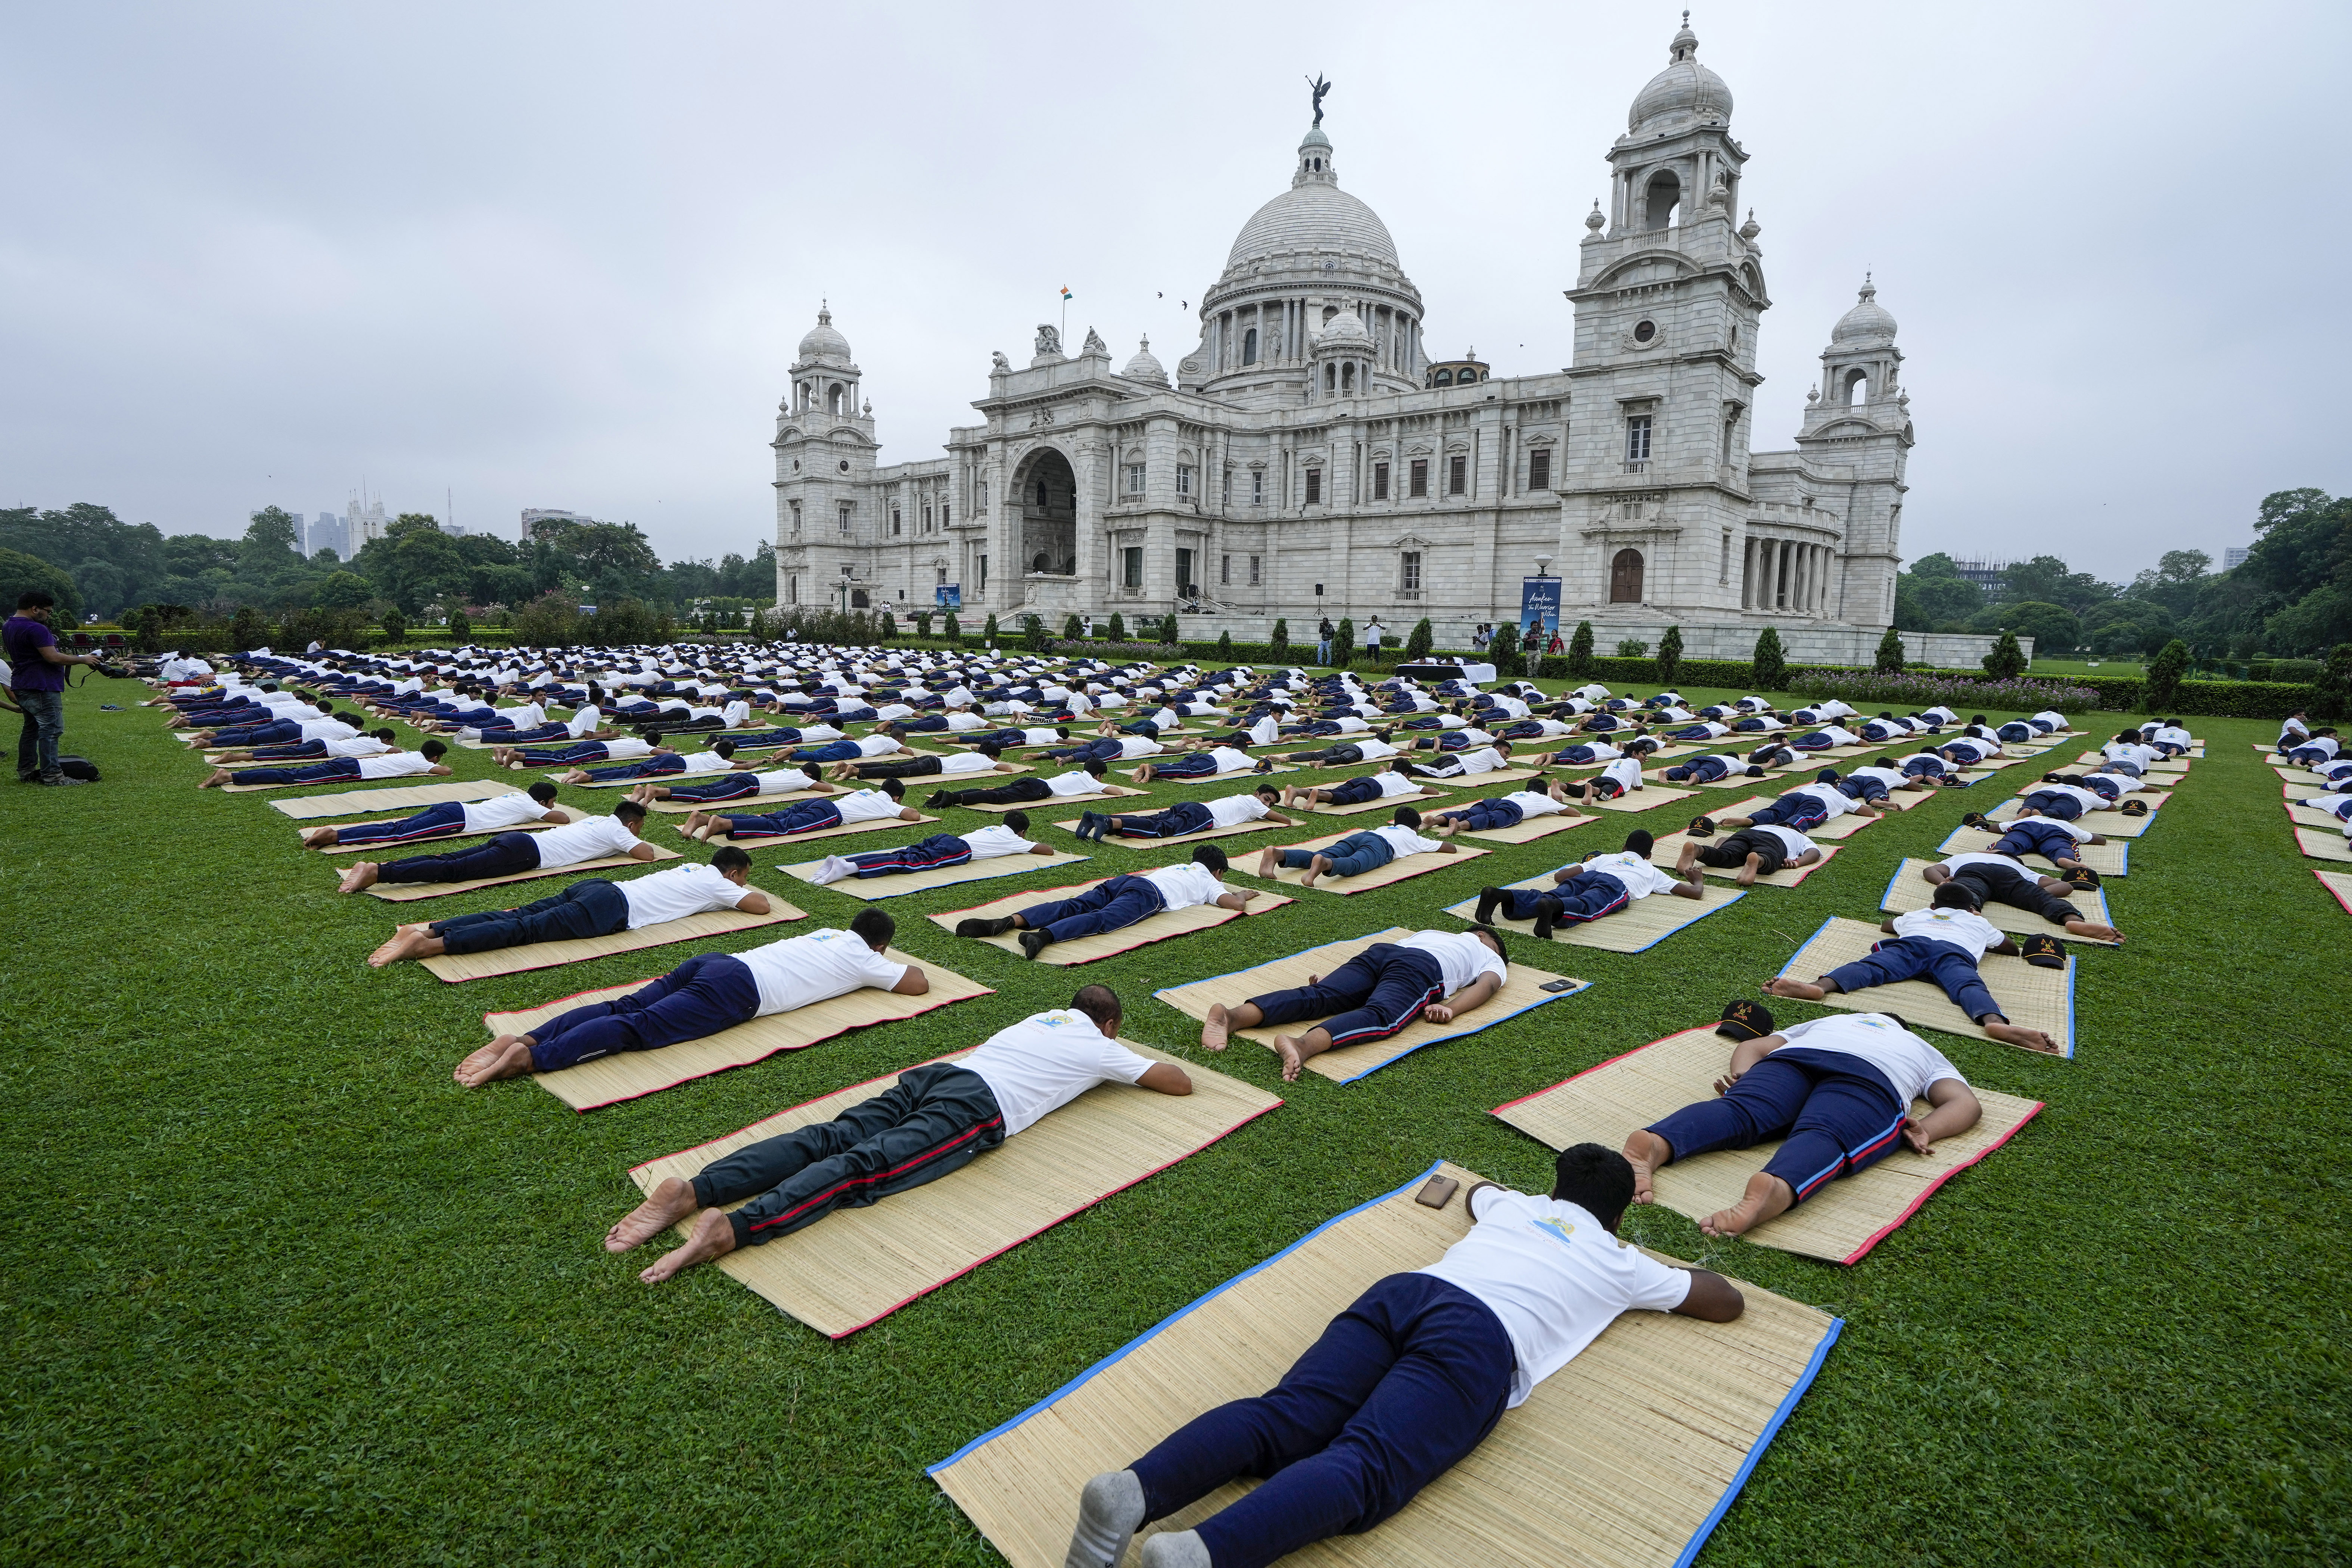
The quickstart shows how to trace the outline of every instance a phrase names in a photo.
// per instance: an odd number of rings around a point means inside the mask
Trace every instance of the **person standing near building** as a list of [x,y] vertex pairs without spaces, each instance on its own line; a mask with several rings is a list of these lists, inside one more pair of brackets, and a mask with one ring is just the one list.
[[1368,662],[1377,666],[1380,657],[1381,645],[1385,636],[1385,630],[1375,615],[1366,626],[1363,634],[1365,651]]
[[48,623],[56,601],[48,592],[34,589],[20,594],[16,612],[0,628],[0,639],[10,671],[11,696],[23,717],[17,756],[18,781],[57,786],[78,784],[84,781],[65,776],[59,763],[66,668],[73,665],[98,666],[98,658],[61,654]]
[[1320,619],[1318,630],[1318,646],[1317,663],[1318,667],[1329,667],[1331,663],[1332,643],[1336,629],[1327,615]]

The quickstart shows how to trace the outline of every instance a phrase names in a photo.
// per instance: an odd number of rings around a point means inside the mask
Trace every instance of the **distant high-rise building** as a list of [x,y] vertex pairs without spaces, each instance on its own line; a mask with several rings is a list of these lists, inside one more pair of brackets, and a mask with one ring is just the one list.
[[1988,603],[1998,603],[2006,591],[2005,576],[2008,562],[1957,560],[1953,563],[1958,575],[1977,584],[1984,593]]
[[347,552],[345,559],[356,554],[366,542],[383,537],[387,521],[383,504],[380,500],[363,503],[355,497],[350,504],[345,520]]
[[339,562],[351,558],[344,518],[332,512],[320,511],[305,527],[303,552],[306,557],[315,556],[323,550],[333,550]]
[[2251,547],[2226,547],[2223,552],[2223,567],[2224,571],[2235,569],[2250,556]]
[[524,542],[533,542],[543,532],[551,532],[567,523],[592,523],[598,520],[567,510],[551,509],[521,509],[520,539]]

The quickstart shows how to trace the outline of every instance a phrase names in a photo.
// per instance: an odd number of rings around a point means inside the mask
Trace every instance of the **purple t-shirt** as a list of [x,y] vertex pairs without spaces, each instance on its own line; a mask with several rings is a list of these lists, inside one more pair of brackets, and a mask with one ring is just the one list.
[[11,670],[11,687],[17,691],[63,691],[66,667],[43,659],[39,649],[56,646],[57,638],[47,626],[30,617],[19,615],[10,616],[0,629],[0,643]]

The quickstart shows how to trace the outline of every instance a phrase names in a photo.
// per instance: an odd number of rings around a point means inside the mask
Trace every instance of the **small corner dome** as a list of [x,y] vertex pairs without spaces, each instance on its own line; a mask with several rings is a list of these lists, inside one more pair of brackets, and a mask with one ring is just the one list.
[[1895,319],[1883,307],[1876,303],[1874,286],[1867,279],[1859,291],[1858,301],[1838,321],[1832,330],[1832,342],[1843,343],[1869,340],[1893,340],[1897,329]]
[[801,360],[831,359],[847,362],[851,359],[851,348],[845,338],[832,326],[829,308],[821,307],[816,324],[801,341],[798,347],[798,355]]
[[1629,132],[1639,132],[1662,121],[1685,120],[1729,121],[1733,109],[1733,95],[1722,79],[1696,60],[1697,39],[1688,26],[1685,12],[1684,25],[1670,44],[1670,63],[1642,89],[1633,101],[1628,118]]
[[1169,374],[1161,363],[1150,352],[1148,335],[1142,339],[1138,352],[1128,363],[1120,373],[1123,379],[1160,386],[1169,384]]
[[1360,344],[1368,342],[1370,336],[1364,323],[1352,308],[1343,306],[1339,314],[1324,325],[1317,341],[1318,345],[1348,343]]

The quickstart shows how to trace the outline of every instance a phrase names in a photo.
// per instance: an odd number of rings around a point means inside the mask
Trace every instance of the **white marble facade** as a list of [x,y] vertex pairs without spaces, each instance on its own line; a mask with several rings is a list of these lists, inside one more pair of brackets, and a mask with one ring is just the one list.
[[1319,614],[1381,619],[1396,634],[1424,615],[1444,626],[1517,619],[1522,577],[1545,568],[1563,581],[1563,618],[1593,620],[1604,647],[1670,623],[1730,633],[1773,625],[1822,647],[1865,651],[1892,616],[1906,453],[1914,439],[1893,321],[1869,285],[1833,329],[1793,449],[1750,451],[1757,331],[1769,302],[1754,216],[1740,219],[1745,149],[1730,135],[1731,96],[1685,24],[1608,154],[1609,195],[1588,216],[1573,287],[1574,364],[1556,374],[1475,378],[1427,352],[1422,302],[1379,216],[1339,186],[1331,142],[1318,125],[1301,141],[1291,184],[1249,217],[1200,310],[1201,337],[1167,368],[1147,342],[1121,366],[1092,330],[1073,354],[1044,326],[1024,364],[998,353],[975,424],[950,431],[941,458],[886,467],[849,345],[824,310],[801,344],[774,426],[780,603],[925,609],[942,583],[960,585],[967,623],[986,616],[1191,612],[1246,632],[1286,616],[1299,637]]

